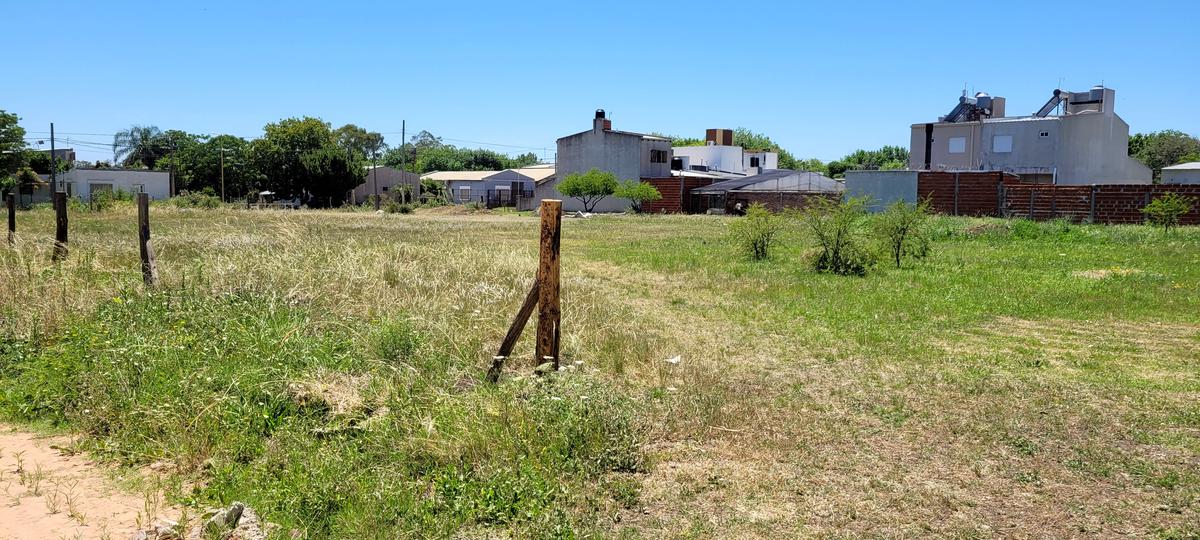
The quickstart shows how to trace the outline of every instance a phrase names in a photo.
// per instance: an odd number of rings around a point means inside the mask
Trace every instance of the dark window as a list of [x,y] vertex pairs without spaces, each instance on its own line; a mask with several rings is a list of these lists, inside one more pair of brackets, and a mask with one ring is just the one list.
[[750,167],[758,167],[760,162],[759,157],[751,157],[750,160]]
[[663,150],[650,150],[650,163],[667,163],[667,152]]
[[1048,131],[1042,131],[1039,133],[1039,137],[1048,137],[1049,135]]

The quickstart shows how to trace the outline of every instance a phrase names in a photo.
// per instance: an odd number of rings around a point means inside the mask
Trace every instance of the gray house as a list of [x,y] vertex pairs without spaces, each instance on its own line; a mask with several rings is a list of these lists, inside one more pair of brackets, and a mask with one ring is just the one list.
[[[604,111],[596,110],[592,129],[557,139],[557,153],[556,174],[554,179],[538,183],[535,193],[536,199],[562,199],[564,211],[583,210],[583,205],[577,200],[563,196],[556,189],[558,182],[570,174],[584,172],[593,168],[614,173],[619,180],[639,180],[671,177],[672,148],[670,139],[638,133],[614,130]],[[628,200],[609,197],[600,202],[594,209],[599,212],[618,212],[626,210],[631,204]]]
[[1165,184],[1200,184],[1200,162],[1189,162],[1162,168],[1162,182]]
[[404,200],[413,201],[420,195],[420,175],[388,166],[367,167],[367,175],[364,182],[353,189],[347,198],[352,205],[364,204],[373,194],[378,193],[381,200],[393,199],[399,201]]
[[[441,171],[424,174],[422,179],[436,181],[445,185],[447,197],[451,203],[462,204],[476,202],[490,207],[509,206],[531,207],[534,196],[535,185],[548,181],[556,175],[554,165],[535,165],[530,167],[492,171]],[[515,185],[518,191],[512,191]]]
[[972,98],[964,94],[948,115],[939,118],[937,122],[911,125],[910,168],[917,170],[996,170],[1017,173],[1023,180],[1043,183],[1076,184],[1151,183],[1151,170],[1128,156],[1129,126],[1114,112],[1115,94],[1114,89],[1098,86],[1083,92],[1054,91],[1050,100],[1031,116],[1005,117],[1005,98],[979,93]]

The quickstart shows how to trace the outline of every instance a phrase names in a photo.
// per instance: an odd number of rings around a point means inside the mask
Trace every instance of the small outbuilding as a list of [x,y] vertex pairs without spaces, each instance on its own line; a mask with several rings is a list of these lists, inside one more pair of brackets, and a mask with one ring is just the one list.
[[738,213],[753,204],[758,202],[774,212],[788,208],[801,208],[807,205],[813,197],[840,198],[845,188],[842,182],[814,172],[783,169],[777,169],[750,176],[722,181],[690,190],[691,194],[700,198],[697,209],[701,212],[717,208],[728,213]]
[[1161,179],[1162,183],[1167,184],[1200,184],[1200,162],[1189,162],[1162,168]]

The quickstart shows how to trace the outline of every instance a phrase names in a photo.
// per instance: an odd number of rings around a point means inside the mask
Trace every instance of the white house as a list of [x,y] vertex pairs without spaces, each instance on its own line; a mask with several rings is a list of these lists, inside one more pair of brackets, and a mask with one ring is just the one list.
[[40,175],[47,184],[32,192],[32,202],[42,202],[50,200],[50,195],[55,189],[65,190],[69,197],[76,197],[84,201],[90,201],[93,194],[102,191],[120,191],[128,193],[147,193],[151,199],[165,199],[170,197],[170,176],[169,172],[127,169],[111,169],[81,168],[77,167],[57,176],[58,186],[50,186],[50,175]]
[[748,151],[739,146],[733,145],[733,131],[726,129],[707,129],[705,146],[676,146],[672,147],[673,157],[672,168],[676,170],[693,171],[707,171],[740,175],[757,174],[766,169],[778,169],[778,154],[770,151]]

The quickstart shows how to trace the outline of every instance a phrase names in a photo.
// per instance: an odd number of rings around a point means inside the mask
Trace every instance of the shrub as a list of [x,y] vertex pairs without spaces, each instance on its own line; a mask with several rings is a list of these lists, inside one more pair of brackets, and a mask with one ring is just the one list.
[[218,197],[200,192],[190,192],[173,197],[168,200],[169,204],[181,208],[196,208],[213,209],[217,208],[222,204]]
[[651,184],[634,180],[628,180],[620,183],[614,192],[614,196],[631,200],[631,206],[634,212],[641,212],[644,203],[660,200],[662,197],[661,193]]
[[1148,204],[1142,210],[1151,224],[1163,228],[1164,233],[1169,233],[1171,229],[1179,225],[1182,217],[1190,211],[1192,207],[1189,198],[1173,192],[1168,192],[1156,198]]
[[383,210],[387,213],[392,213],[409,214],[413,212],[414,206],[409,203],[402,203],[394,199],[389,198],[384,202]]
[[99,212],[105,211],[113,207],[119,202],[128,202],[134,200],[134,194],[123,190],[104,190],[92,193],[90,200],[92,210]]
[[815,197],[809,205],[799,213],[799,218],[813,234],[822,251],[814,261],[814,270],[836,274],[863,276],[875,261],[873,254],[864,247],[862,228],[862,222],[866,212],[866,197],[849,198],[844,201],[821,197]]
[[908,203],[899,199],[873,220],[875,230],[897,268],[901,267],[901,259],[906,256],[921,258],[927,255],[929,250],[929,238],[924,228],[928,217],[929,200],[916,203]]
[[773,214],[762,205],[757,202],[749,207],[744,217],[737,218],[729,227],[729,232],[734,242],[743,254],[753,260],[763,260],[768,258],[772,249],[778,242],[783,226],[782,220]]
[[557,190],[565,196],[577,199],[584,205],[584,211],[591,212],[598,203],[608,196],[613,194],[619,186],[616,176],[612,173],[594,168],[584,173],[571,173],[558,183]]

